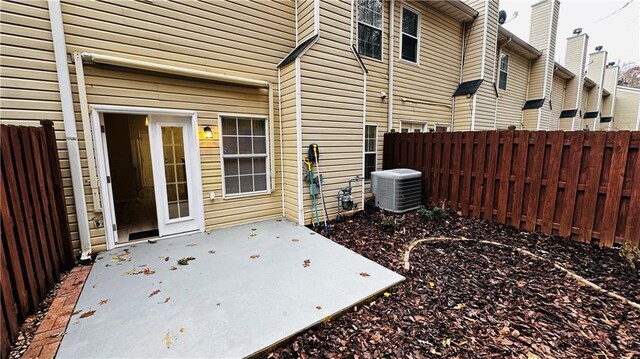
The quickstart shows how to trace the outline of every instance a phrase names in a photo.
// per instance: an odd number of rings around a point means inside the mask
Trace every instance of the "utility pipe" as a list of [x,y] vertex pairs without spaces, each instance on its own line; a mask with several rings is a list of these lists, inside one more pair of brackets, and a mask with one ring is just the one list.
[[393,128],[393,102],[394,80],[394,59],[393,55],[394,37],[394,20],[395,0],[390,0],[389,23],[389,34],[388,41],[389,45],[388,56],[388,95],[387,99],[388,103],[388,115],[387,132],[391,132]]
[[81,261],[91,261],[91,246],[87,208],[85,196],[79,147],[71,86],[70,78],[67,60],[67,55],[60,0],[48,0],[48,4],[51,30],[60,96],[67,148],[69,158],[74,202],[81,247]]
[[275,174],[276,170],[275,157],[275,136],[274,131],[275,127],[274,120],[274,101],[273,84],[269,82],[268,89],[268,102],[269,100],[268,109],[269,130],[270,158],[270,163],[271,171],[270,176],[271,186],[270,184],[271,191],[275,191],[275,180],[276,176]]
[[102,212],[102,206],[99,189],[95,160],[95,154],[93,138],[90,121],[88,102],[87,98],[82,57],[80,53],[77,52],[73,53],[78,90],[78,94],[80,105],[86,151],[89,170],[89,175],[93,201],[93,212]]

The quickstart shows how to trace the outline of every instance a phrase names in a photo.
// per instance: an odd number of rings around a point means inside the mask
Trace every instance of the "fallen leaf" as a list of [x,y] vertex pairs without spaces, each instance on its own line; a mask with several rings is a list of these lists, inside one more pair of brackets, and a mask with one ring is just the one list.
[[157,289],[152,292],[151,293],[148,297],[151,297],[158,294],[159,292],[160,294],[160,289]]
[[165,343],[165,346],[168,348],[170,348],[173,342],[173,340],[169,332],[167,332],[164,339]]
[[308,259],[304,260],[303,265],[304,268],[306,268],[310,266],[310,261],[311,260]]
[[184,328],[180,328],[179,332],[180,331],[181,332],[185,332],[186,329]]
[[72,315],[72,316],[75,315],[80,314],[78,313],[82,312],[82,310],[77,310],[73,312]]
[[95,289],[97,285],[95,284],[91,286],[93,287],[91,288],[94,288]]
[[318,310],[321,310],[323,308],[320,306],[316,306],[317,311]]
[[250,258],[252,259],[256,259],[260,257],[260,255],[251,255]]
[[316,235],[316,233],[315,232],[311,232],[308,234],[312,235]]
[[366,272],[362,272],[361,271],[360,276],[366,277],[369,277],[370,275]]
[[250,239],[256,236],[256,234],[250,234],[248,238],[249,239]]
[[294,242],[299,242],[300,240],[295,238],[290,241]]
[[198,246],[198,244],[196,243],[192,243],[185,246],[192,247]]
[[387,292],[386,292],[383,294],[385,298],[386,296],[387,298],[391,296],[391,293]]
[[143,272],[144,275],[151,275],[155,273],[155,271],[149,268],[145,268]]
[[173,266],[172,265],[169,269],[173,271],[178,269],[176,268],[178,267]]
[[177,263],[180,265],[188,265],[188,262],[192,260],[195,260],[195,257],[184,257],[180,259],[179,259]]
[[253,231],[254,231],[258,230],[255,228],[250,229]]
[[135,268],[123,273],[123,277],[125,275],[137,275],[143,273],[143,270],[139,270]]
[[539,359],[541,358],[537,355],[531,352],[527,352],[526,357],[527,355],[527,359]]
[[170,257],[168,256],[167,255],[164,259],[164,261],[169,261]]
[[107,304],[109,300],[110,299],[103,299],[97,304],[102,305]]
[[82,318],[86,318],[92,316],[96,312],[95,310],[91,310],[91,311],[84,312],[84,313],[80,315],[81,320]]
[[435,287],[436,284],[434,282],[430,282],[428,283],[430,287]]
[[170,297],[166,297],[162,303],[159,304],[166,303],[172,298]]
[[459,310],[463,309],[467,306],[465,305],[467,304],[461,303],[459,304],[455,306],[454,305],[454,309]]
[[213,250],[209,250],[208,253],[210,254],[214,254],[217,252]]

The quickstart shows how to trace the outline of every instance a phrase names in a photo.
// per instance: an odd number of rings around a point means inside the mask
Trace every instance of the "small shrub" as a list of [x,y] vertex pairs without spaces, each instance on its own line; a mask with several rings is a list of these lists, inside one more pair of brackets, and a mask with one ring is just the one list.
[[392,234],[394,233],[401,228],[404,223],[405,218],[404,216],[398,217],[392,215],[390,216],[386,216],[382,213],[382,218],[381,225],[383,230],[387,233]]
[[417,214],[418,216],[428,220],[434,220],[442,218],[446,216],[446,212],[443,208],[439,207],[435,207],[431,209],[429,209],[423,206],[422,206],[418,209]]
[[640,247],[632,245],[626,242],[619,248],[619,253],[629,264],[632,268],[640,270]]

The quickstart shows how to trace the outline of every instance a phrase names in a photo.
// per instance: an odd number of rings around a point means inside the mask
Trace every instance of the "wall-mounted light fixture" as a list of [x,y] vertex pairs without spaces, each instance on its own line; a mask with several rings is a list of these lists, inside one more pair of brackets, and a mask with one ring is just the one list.
[[212,139],[213,137],[213,132],[211,128],[211,127],[208,126],[203,128],[204,136],[207,139]]

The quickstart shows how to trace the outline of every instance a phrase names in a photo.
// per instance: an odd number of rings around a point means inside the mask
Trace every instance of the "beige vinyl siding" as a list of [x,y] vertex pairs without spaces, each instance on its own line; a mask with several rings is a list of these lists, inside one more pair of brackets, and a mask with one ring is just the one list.
[[560,129],[560,125],[561,121],[565,122],[565,119],[560,119],[559,117],[562,110],[563,98],[564,96],[566,83],[564,79],[563,79],[558,76],[553,76],[552,92],[550,97],[551,103],[552,108],[550,114],[550,122],[548,130],[556,130]]
[[[346,186],[349,179],[363,174],[363,75],[361,69],[349,48],[350,30],[350,4],[346,2],[321,2],[320,6],[321,38],[301,57],[302,153],[306,155],[308,146],[313,143],[318,144],[320,152],[320,166],[314,166],[314,172],[321,171],[323,178],[323,192],[329,218],[334,218],[337,213],[336,191]],[[308,182],[303,182],[303,203],[305,225],[311,223],[314,215]],[[354,201],[361,208],[361,188],[362,182],[354,183]],[[320,196],[316,196],[321,211]]]
[[507,50],[502,51],[509,56],[507,83],[507,90],[498,90],[500,95],[497,103],[496,118],[496,129],[505,129],[512,125],[519,127],[522,119],[522,107],[526,101],[527,93],[527,85],[529,66],[529,61],[523,57],[511,52]]
[[297,153],[297,128],[296,105],[296,63],[293,62],[281,68],[281,73],[280,84],[281,82],[282,139],[283,145],[282,150],[283,154],[284,200],[284,209],[285,217],[295,222],[298,222],[298,169],[303,165]]
[[297,33],[298,43],[302,42],[312,35],[314,32],[315,23],[314,10],[314,0],[297,0]]
[[[43,0],[32,1],[3,1],[1,5],[0,20],[0,28],[2,40],[0,47],[0,81],[2,85],[0,92],[1,123],[31,126],[40,126],[39,120],[53,120],[55,129],[63,179],[66,207],[69,218],[73,248],[79,249],[79,237],[72,190],[72,186],[61,109],[57,76],[50,27],[47,3]],[[81,154],[86,164],[86,154],[81,143]]]
[[572,109],[576,109],[580,107],[580,100],[579,95],[581,93],[584,80],[582,76],[578,76],[584,72],[585,64],[585,56],[588,43],[588,37],[586,34],[582,34],[568,38],[567,41],[567,49],[565,67],[573,73],[578,75],[567,82],[567,89],[563,108],[568,110]]
[[455,98],[455,102],[454,121],[453,131],[467,131],[471,130],[471,122],[473,102],[474,97],[459,96]]
[[[480,11],[480,16],[473,22],[479,24],[484,24],[486,16],[486,43],[483,45],[482,38],[479,39],[480,44],[473,44],[474,39],[469,39],[469,49],[465,63],[465,81],[475,79],[466,75],[469,66],[481,66],[482,61],[477,62],[476,56],[482,57],[482,51],[485,53],[484,68],[479,69],[485,80],[481,85],[476,95],[475,125],[474,130],[488,130],[495,129],[496,94],[494,89],[496,58],[496,51],[498,31],[498,26],[497,17],[499,9],[498,1],[489,1],[487,13]],[[475,54],[471,56],[476,46],[484,47],[479,54]],[[472,5],[477,10],[479,10],[478,5]]]
[[[176,66],[258,79],[277,83],[276,65],[295,45],[294,13],[293,4],[288,2],[250,2],[244,3],[222,2],[203,3],[197,2],[81,2],[63,1],[62,8],[68,52],[93,52]],[[268,117],[268,90],[226,85],[111,69],[84,66],[89,105],[100,104],[194,110],[198,112],[199,130],[206,126],[212,127],[217,135],[218,114],[229,113]],[[222,178],[218,140],[200,140],[201,163],[205,219],[205,228],[209,229],[278,216],[282,214],[278,126],[274,126],[275,150],[275,191],[271,194],[232,199],[222,199]],[[90,222],[93,251],[105,250],[104,229],[95,227]],[[84,144],[79,112],[75,71],[71,65],[72,83],[81,149]],[[87,195],[89,219],[101,216],[93,212],[92,197]],[[211,190],[217,194],[216,200],[210,201],[208,194]],[[277,101],[273,101],[278,119]],[[89,187],[84,190],[90,194]]]
[[[398,129],[401,121],[407,121],[427,123],[431,129],[436,124],[451,125],[451,96],[457,87],[458,83],[460,67],[461,37],[461,24],[456,20],[447,16],[421,2],[403,2],[397,1],[394,13],[395,18],[394,45],[394,128]],[[414,64],[400,59],[401,26],[402,9],[404,3],[409,9],[420,13],[419,48],[419,64]],[[407,101],[403,103],[402,98],[413,100],[431,102],[435,104],[424,104]]]
[[615,67],[609,67],[605,69],[605,76],[603,86],[605,90],[609,91],[610,95],[603,98],[602,113],[602,117],[608,117],[613,116],[614,109],[617,96],[617,85],[618,73],[619,69],[616,65]]
[[[388,98],[381,98],[381,92],[388,93],[389,89],[388,85],[389,81],[388,64],[389,56],[388,47],[390,3],[389,1],[383,1],[383,17],[382,40],[382,60],[373,59],[366,57],[361,57],[368,71],[367,77],[366,122],[370,125],[377,125],[378,144],[376,160],[376,166],[377,170],[382,170],[382,165],[383,141],[384,135],[387,131],[388,107]],[[354,38],[353,43],[357,50],[358,46],[357,1],[354,0]],[[397,125],[394,125],[394,129],[398,131]],[[322,27],[323,34],[326,29]],[[395,119],[396,123],[399,119]]]
[[620,130],[640,130],[638,127],[638,116],[640,116],[640,89],[630,89],[618,88],[615,109],[613,128]]
[[588,69],[587,73],[589,78],[593,80],[596,84],[596,86],[590,94],[588,110],[589,112],[601,110],[602,100],[601,98],[602,94],[601,88],[603,85],[604,79],[603,77],[605,69],[607,54],[605,51],[600,51],[589,55],[588,60]]
[[468,26],[467,30],[468,34],[467,47],[465,53],[465,62],[463,70],[463,77],[465,81],[475,79],[481,78],[483,69],[481,67],[484,48],[484,42],[483,38],[484,34],[485,18],[486,15],[484,10],[485,6],[485,0],[471,0],[465,2],[479,12],[478,17],[471,23],[466,26]]
[[589,94],[596,88],[590,88],[583,86],[581,97],[582,99],[581,107],[578,115],[580,118],[579,126],[575,130],[579,130],[583,129],[588,124],[590,129],[592,129],[593,119],[583,119],[589,105]]
[[[532,17],[530,33],[530,44],[543,52],[542,56],[531,61],[528,99],[530,100],[543,98],[543,93],[545,85],[545,72],[547,65],[548,39],[549,33],[549,18],[551,15],[553,0],[546,3],[537,3],[532,9],[533,12]],[[553,61],[553,57],[549,60]]]

